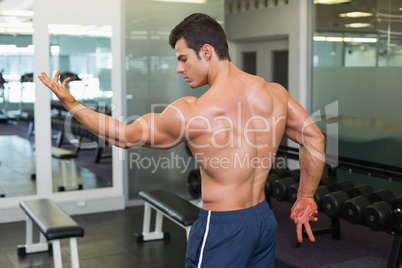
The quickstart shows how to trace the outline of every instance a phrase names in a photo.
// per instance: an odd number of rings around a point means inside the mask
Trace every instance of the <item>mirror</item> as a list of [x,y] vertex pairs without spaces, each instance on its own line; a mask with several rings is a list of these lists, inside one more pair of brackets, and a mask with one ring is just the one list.
[[19,23],[24,26],[19,33],[13,32],[11,27],[17,23],[10,23],[2,22],[0,26],[0,135],[0,179],[0,198],[31,195],[36,195],[35,170],[35,164],[34,135],[33,125],[34,111],[35,91],[33,81],[33,60],[34,50],[32,40],[32,25],[25,25],[26,23]]
[[[59,69],[61,73],[60,82],[69,76],[71,79],[67,87],[72,95],[81,103],[93,110],[111,115],[112,109],[112,102],[111,75],[112,63],[111,42],[112,26],[52,24],[48,26],[50,45],[50,56],[51,76]],[[96,137],[77,121],[69,115],[53,93],[51,98],[52,152],[53,192],[109,187],[113,186],[112,171],[111,145]]]
[[25,32],[16,33],[11,31],[11,26],[16,24],[2,22],[0,28],[0,135],[0,151],[3,152],[0,156],[0,197],[10,197],[30,195],[36,194],[35,171],[35,154],[33,140],[34,131],[33,127],[35,91],[32,78],[33,68],[33,55],[34,51],[32,43],[32,25],[24,25]]

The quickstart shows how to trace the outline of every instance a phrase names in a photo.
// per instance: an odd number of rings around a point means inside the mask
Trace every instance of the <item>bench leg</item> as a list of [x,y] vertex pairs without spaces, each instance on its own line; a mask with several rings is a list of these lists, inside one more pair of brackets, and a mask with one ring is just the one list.
[[65,160],[61,160],[60,162],[61,166],[61,170],[62,176],[63,186],[67,187],[68,177],[67,167],[66,164]]
[[70,241],[70,247],[71,267],[74,268],[79,268],[79,261],[78,254],[77,241],[75,237],[71,237],[69,243]]
[[67,167],[66,162],[67,160],[60,160],[63,185],[64,186],[59,187],[59,191],[63,191],[73,189],[75,190],[82,189],[82,185],[80,189],[78,185],[78,184],[76,167],[74,159],[70,159],[70,171],[69,173]]
[[61,253],[60,244],[60,240],[52,240],[53,254],[54,267],[57,268],[62,268],[62,262]]
[[151,218],[151,208],[149,204],[147,203],[145,203],[144,207],[144,211],[143,228],[143,234],[148,234],[150,232]]
[[31,220],[27,215],[26,217],[26,244],[28,245],[32,245],[33,237],[33,224]]
[[17,252],[18,256],[22,256],[30,253],[43,252],[48,251],[49,249],[49,245],[44,236],[40,233],[40,239],[39,243],[33,243],[33,224],[31,220],[27,215],[26,218],[26,244],[24,245],[18,245],[17,248]]
[[77,182],[77,175],[75,161],[76,160],[72,159],[70,161],[71,170],[70,179],[70,184],[72,188],[77,188],[78,183]]
[[158,233],[162,233],[163,217],[163,216],[158,210],[156,213],[155,228],[155,232]]
[[143,241],[157,240],[164,239],[166,235],[162,232],[163,216],[160,212],[156,211],[155,229],[151,233],[150,229],[152,212],[152,208],[149,204],[149,203],[145,202],[144,211],[143,229],[142,236]]

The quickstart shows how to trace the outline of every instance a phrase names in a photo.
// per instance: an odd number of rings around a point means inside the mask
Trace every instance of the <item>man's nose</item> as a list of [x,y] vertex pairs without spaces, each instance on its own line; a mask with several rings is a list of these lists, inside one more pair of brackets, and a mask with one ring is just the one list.
[[179,63],[178,64],[176,70],[177,74],[179,74],[183,73],[184,69],[182,65]]

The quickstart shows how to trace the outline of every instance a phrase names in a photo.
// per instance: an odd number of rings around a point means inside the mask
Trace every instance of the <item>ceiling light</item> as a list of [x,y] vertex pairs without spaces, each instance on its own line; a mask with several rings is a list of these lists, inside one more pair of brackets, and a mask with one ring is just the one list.
[[373,43],[377,42],[377,38],[373,38],[355,37],[335,37],[327,36],[329,37],[323,36],[314,36],[314,41],[318,41],[335,42],[346,42],[365,43]]
[[341,37],[328,37],[327,36],[326,41],[331,42],[342,42],[343,40],[343,38]]
[[49,24],[48,26],[49,34],[58,35],[68,35],[98,37],[111,37],[112,35],[112,27],[107,25],[101,26],[82,25],[74,24]]
[[313,40],[316,41],[326,41],[326,37],[322,36],[314,36]]
[[349,12],[347,13],[343,13],[339,14],[340,17],[353,18],[369,17],[373,15],[373,13],[365,12]]
[[333,5],[336,4],[348,3],[352,1],[350,0],[314,0],[314,3],[317,4]]
[[354,42],[361,43],[373,43],[377,42],[377,38],[352,38],[353,43]]
[[10,10],[4,10],[0,12],[1,15],[6,16],[24,17],[33,17],[34,13],[33,11],[28,11]]
[[352,23],[348,24],[345,24],[345,27],[350,28],[366,28],[371,26],[371,24],[369,23]]

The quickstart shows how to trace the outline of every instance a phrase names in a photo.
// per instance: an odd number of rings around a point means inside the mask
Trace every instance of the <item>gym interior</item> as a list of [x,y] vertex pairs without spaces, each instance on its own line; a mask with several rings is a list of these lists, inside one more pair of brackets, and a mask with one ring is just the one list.
[[278,223],[278,237],[275,267],[394,267],[400,267],[402,250],[402,163],[399,155],[402,150],[402,22],[402,2],[397,0],[139,0],[132,1],[72,0],[61,4],[48,0],[1,0],[0,8],[0,267],[167,267],[183,267],[188,231],[199,211],[201,188],[200,168],[184,144],[169,150],[158,150],[142,148],[119,149],[94,136],[68,114],[53,95],[36,77],[43,71],[52,75],[58,70],[70,78],[69,90],[79,101],[92,109],[109,115],[125,123],[130,123],[145,113],[162,111],[168,104],[183,96],[201,96],[208,88],[191,89],[176,72],[177,58],[167,42],[170,30],[186,16],[195,12],[207,13],[218,20],[227,34],[232,62],[245,71],[262,77],[267,81],[281,83],[307,111],[326,137],[326,163],[323,177],[314,197],[319,207],[319,221],[311,224],[317,241],[312,244],[306,236],[302,245],[296,241],[295,227],[289,216],[299,179],[298,148],[291,140],[283,139],[266,184],[266,196]]

